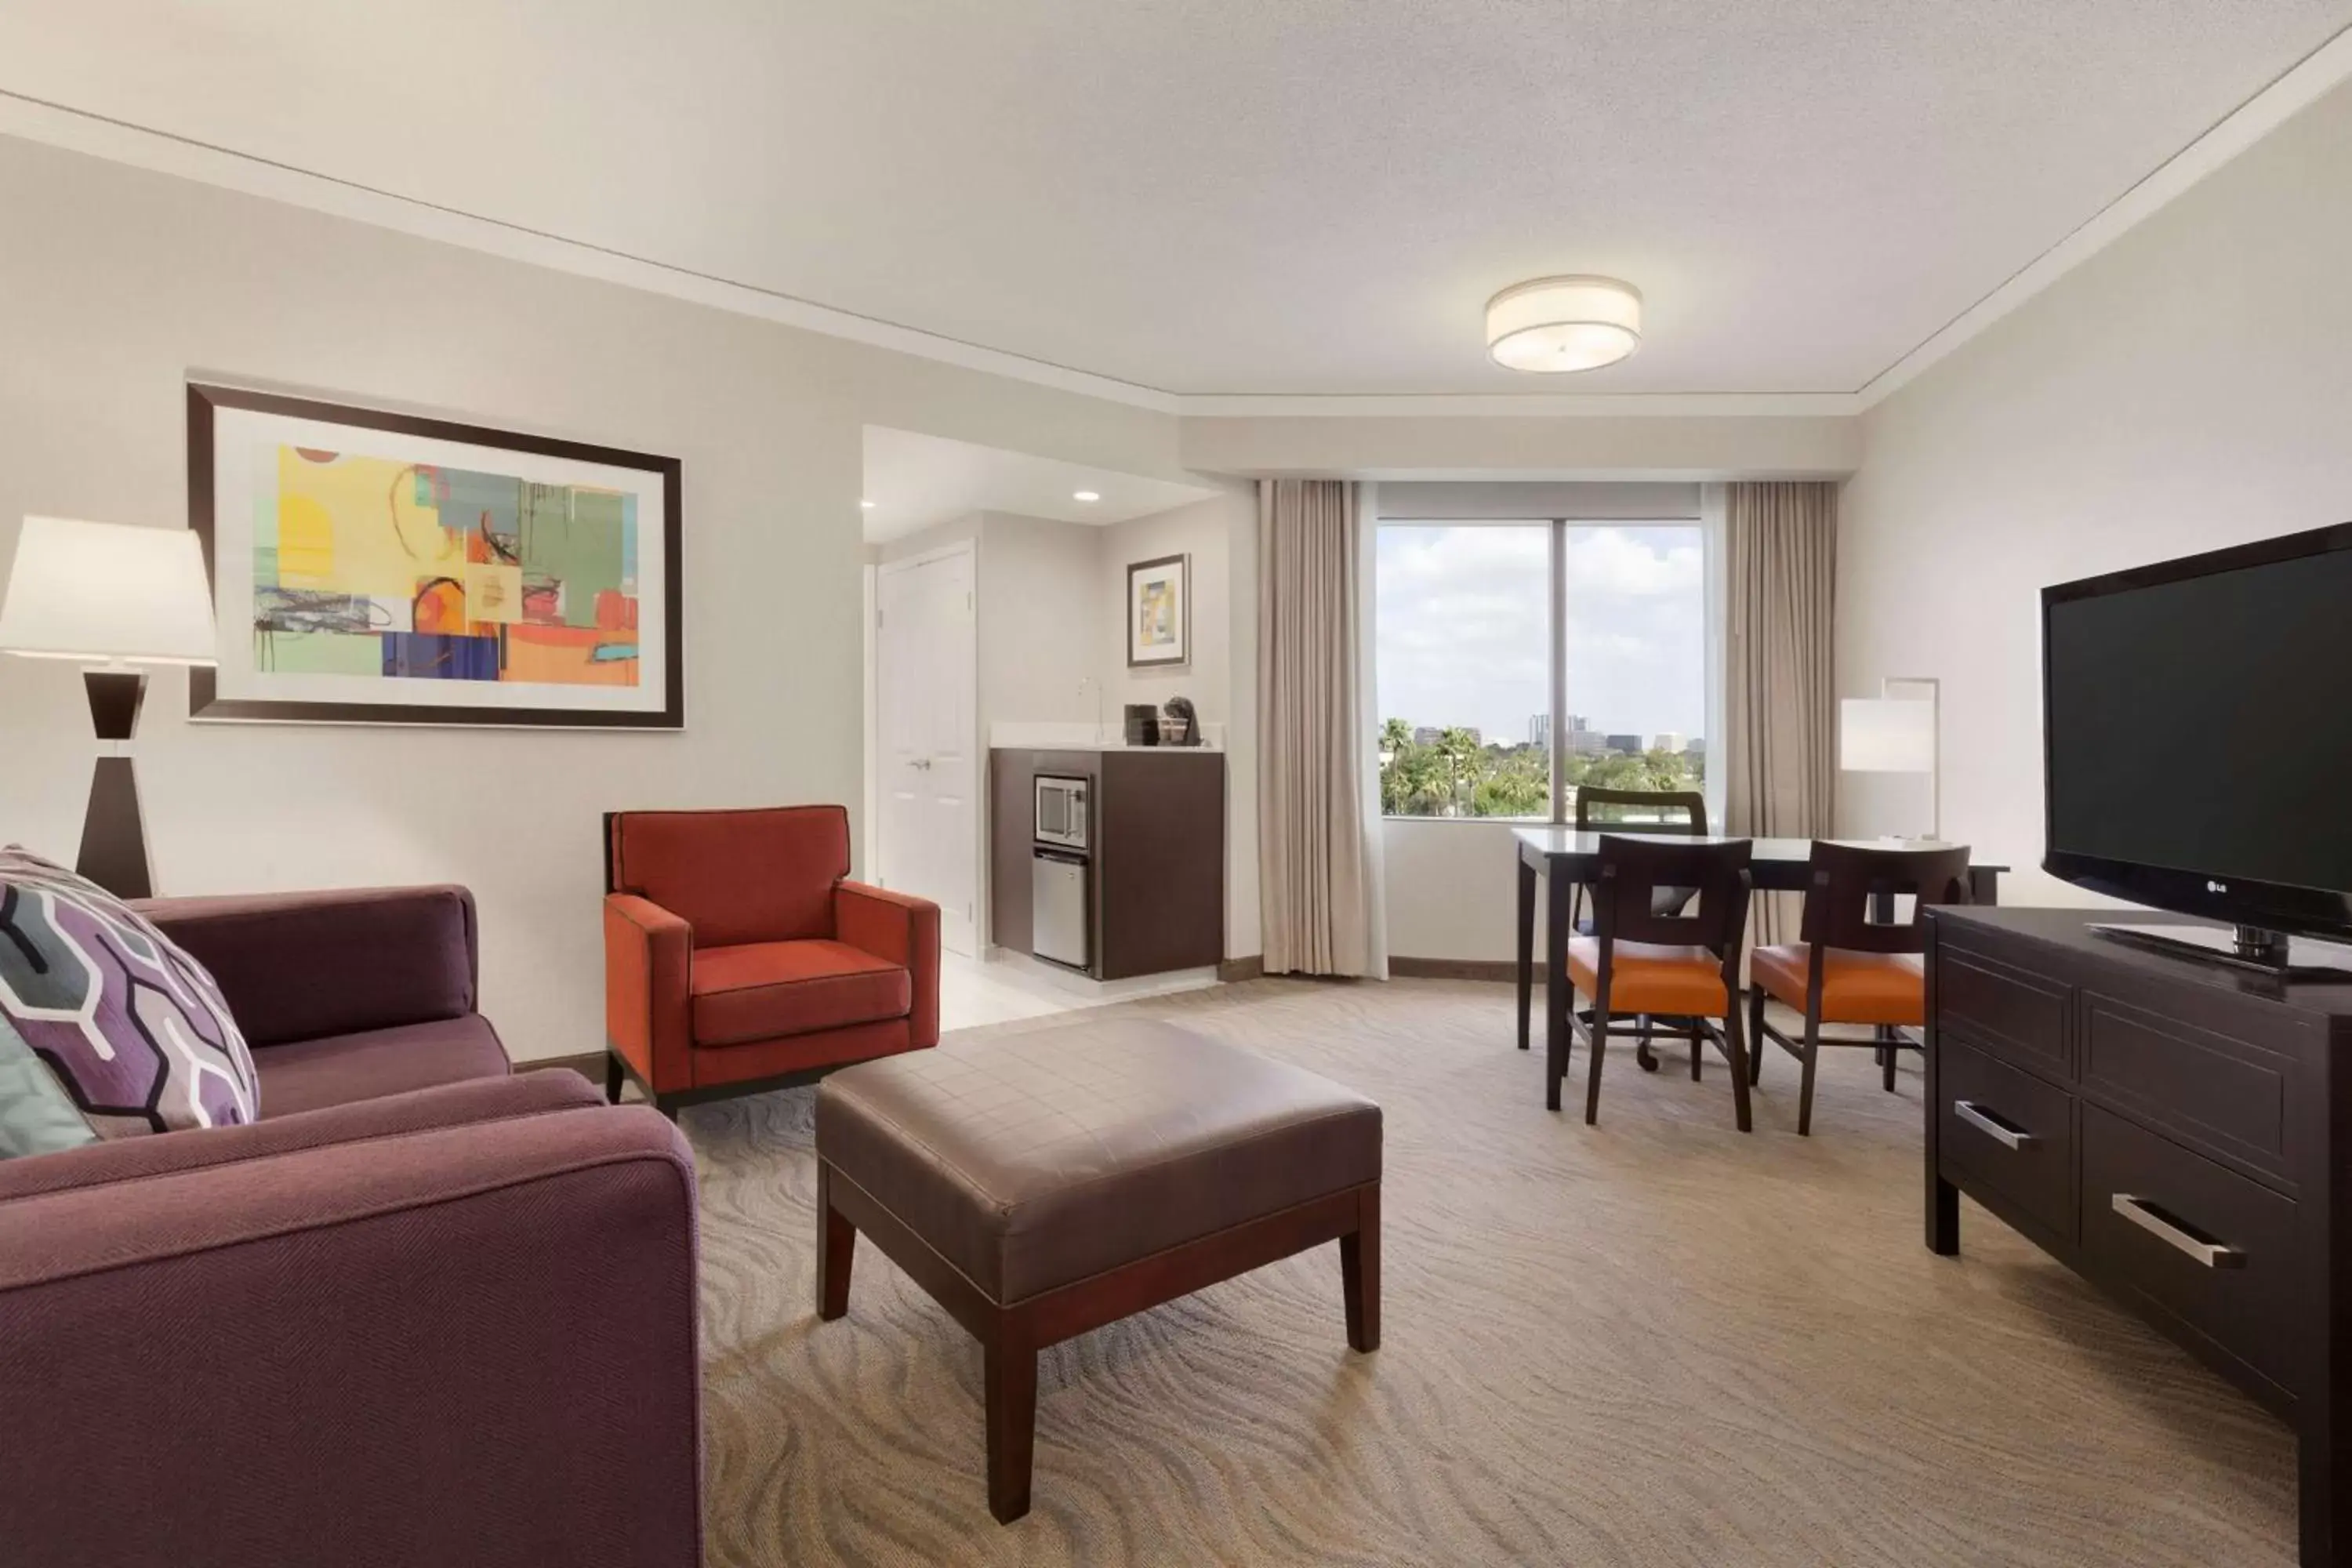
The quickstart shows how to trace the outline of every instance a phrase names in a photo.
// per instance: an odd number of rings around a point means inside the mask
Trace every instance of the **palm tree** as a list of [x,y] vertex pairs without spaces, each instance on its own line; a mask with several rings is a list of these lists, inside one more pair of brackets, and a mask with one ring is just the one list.
[[1414,745],[1405,753],[1404,786],[1409,797],[1421,807],[1413,815],[1435,816],[1449,815],[1454,799],[1453,773],[1444,753],[1436,747]]
[[1445,763],[1451,787],[1448,795],[1458,807],[1471,799],[1479,771],[1481,748],[1478,742],[1465,727],[1448,727],[1441,731],[1435,748]]
[[1378,738],[1378,760],[1382,816],[1406,815],[1410,813],[1409,753],[1412,750],[1410,727],[1403,720],[1392,718],[1382,722]]

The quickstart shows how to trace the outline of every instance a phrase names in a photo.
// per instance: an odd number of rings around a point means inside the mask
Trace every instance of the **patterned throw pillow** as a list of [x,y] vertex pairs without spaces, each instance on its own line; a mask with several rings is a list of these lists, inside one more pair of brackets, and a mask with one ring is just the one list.
[[253,1121],[257,1114],[257,1087],[250,1054],[215,982],[201,964],[116,897],[72,873],[13,845],[0,851],[0,1016],[50,1070],[90,1127],[101,1139]]
[[95,1142],[97,1138],[51,1072],[16,1033],[5,1018],[0,1018],[0,1160],[72,1148]]

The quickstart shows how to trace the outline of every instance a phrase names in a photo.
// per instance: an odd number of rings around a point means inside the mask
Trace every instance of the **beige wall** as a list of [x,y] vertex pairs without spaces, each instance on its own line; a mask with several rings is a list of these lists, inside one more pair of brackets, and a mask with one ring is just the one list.
[[1387,481],[1376,485],[1376,508],[1381,520],[1402,521],[1444,521],[1567,520],[1617,521],[1693,519],[1700,515],[1702,485],[1696,482],[1583,481]]
[[[682,735],[189,724],[182,676],[159,674],[146,705],[139,750],[157,874],[166,891],[187,893],[446,879],[469,883],[482,906],[485,1004],[518,1057],[563,1056],[602,1048],[599,814],[614,807],[862,800],[859,540],[862,425],[881,423],[1140,473],[1177,477],[1172,418],[845,342],[5,138],[0,142],[0,552],[27,511],[177,527],[185,521],[184,382],[191,376],[251,383],[677,456],[685,465],[688,729]],[[77,842],[93,747],[79,680],[68,666],[0,658],[9,765],[0,772],[0,818],[8,838],[69,858]]]
[[866,546],[866,557],[877,565],[916,559],[958,543],[978,543],[984,514],[975,511],[892,539],[877,545]]
[[[1191,700],[1205,723],[1228,723],[1231,718],[1231,630],[1235,612],[1255,607],[1235,605],[1232,595],[1232,528],[1236,513],[1246,510],[1254,526],[1254,498],[1239,492],[1117,524],[1104,530],[1097,578],[1098,601],[1108,610],[1098,627],[1097,661],[1107,693],[1106,717],[1116,725],[1128,703],[1150,703],[1157,708],[1179,694]],[[1177,554],[1191,558],[1191,660],[1183,666],[1132,668],[1127,665],[1127,568],[1130,564]]]
[[1514,824],[1472,819],[1389,817],[1381,822],[1389,945],[1391,957],[1501,962],[1515,956],[1517,859]]
[[1192,469],[1240,475],[1349,476],[1400,479],[1532,478],[1641,480],[1742,478],[1841,478],[1853,471],[1861,456],[1859,421],[1848,416],[1295,416],[1184,418],[1180,459]]
[[[1103,528],[992,512],[983,515],[980,564],[980,668],[983,724],[1002,721],[1097,723],[1102,628],[1111,610],[1099,593]],[[1108,721],[1117,719],[1116,708],[1105,698],[1098,708]]]
[[[2338,89],[1881,405],[1867,417],[1864,463],[1842,497],[1837,648],[1840,691],[1865,695],[1884,675],[1934,676],[1943,681],[1943,830],[2023,868],[2042,856],[2038,589],[2052,583],[2352,518],[2352,91]],[[1841,816],[1848,830],[1879,830],[1892,808],[1875,783],[1849,777]],[[2032,871],[2004,889],[2010,902],[2080,900],[2070,889]],[[2200,788],[2191,770],[2176,787]]]
[[[1108,722],[1118,724],[1127,702],[1164,703],[1178,694],[1191,699],[1203,724],[1223,725],[1228,759],[1226,956],[1245,957],[1260,952],[1256,819],[1256,502],[1254,486],[1235,483],[1214,498],[1104,529],[1097,601],[1108,609],[1098,645]],[[1175,668],[1129,668],[1126,662],[1126,568],[1130,564],[1174,554],[1189,555],[1192,595],[1190,663]]]

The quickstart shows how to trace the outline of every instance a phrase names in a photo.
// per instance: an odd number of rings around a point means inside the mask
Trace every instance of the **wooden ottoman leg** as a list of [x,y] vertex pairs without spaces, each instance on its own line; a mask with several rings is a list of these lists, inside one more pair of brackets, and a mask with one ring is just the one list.
[[832,1168],[827,1161],[820,1160],[818,1167],[819,1251],[817,1279],[820,1319],[832,1321],[846,1315],[856,1236],[854,1225],[835,1207],[831,1200]]
[[1036,1349],[1025,1335],[1008,1322],[1001,1322],[983,1341],[988,1486],[991,1512],[1000,1522],[1009,1523],[1024,1516],[1030,1509],[1036,1387]]
[[1378,1349],[1380,1333],[1380,1205],[1378,1182],[1360,1189],[1358,1229],[1339,1239],[1348,1339],[1352,1350],[1368,1353]]

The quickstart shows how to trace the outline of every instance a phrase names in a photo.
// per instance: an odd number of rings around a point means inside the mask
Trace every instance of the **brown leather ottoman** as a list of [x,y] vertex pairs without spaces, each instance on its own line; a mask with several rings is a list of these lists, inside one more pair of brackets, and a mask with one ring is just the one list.
[[1134,1020],[1061,1028],[987,1045],[898,1056],[842,1069],[817,1091],[820,1317],[845,1314],[856,1237],[861,1230],[983,1344],[990,1509],[1005,1522],[1028,1510],[1038,1350],[1335,1238],[1339,1241],[1349,1343],[1360,1352],[1377,1348],[1381,1110],[1370,1100],[1304,1070],[1254,1056],[1161,1023]]

